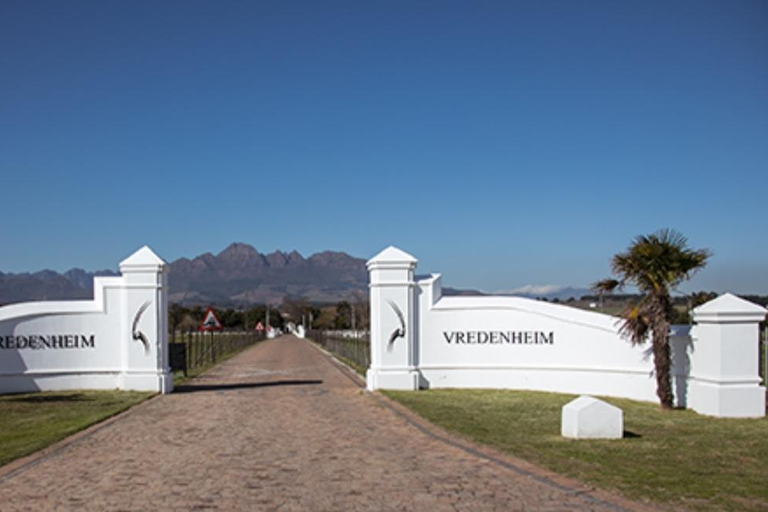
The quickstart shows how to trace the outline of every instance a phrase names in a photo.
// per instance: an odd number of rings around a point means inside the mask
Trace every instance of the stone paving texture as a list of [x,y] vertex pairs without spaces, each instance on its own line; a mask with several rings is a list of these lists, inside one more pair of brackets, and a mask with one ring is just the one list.
[[423,432],[394,411],[384,400],[368,394],[321,351],[302,340],[288,336],[259,344],[212,370],[176,393],[155,398],[62,449],[21,466],[20,470],[0,476],[0,511],[313,511],[601,511],[634,510],[636,505],[612,499],[597,500],[575,488],[549,483],[514,470]]

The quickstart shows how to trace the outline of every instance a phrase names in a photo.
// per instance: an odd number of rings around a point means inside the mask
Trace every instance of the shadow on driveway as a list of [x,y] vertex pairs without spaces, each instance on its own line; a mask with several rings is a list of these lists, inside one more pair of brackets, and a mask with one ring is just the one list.
[[276,381],[271,381],[247,383],[217,384],[183,385],[174,388],[174,393],[189,393],[207,391],[215,391],[239,389],[264,388],[269,387],[322,385],[323,380],[278,380]]

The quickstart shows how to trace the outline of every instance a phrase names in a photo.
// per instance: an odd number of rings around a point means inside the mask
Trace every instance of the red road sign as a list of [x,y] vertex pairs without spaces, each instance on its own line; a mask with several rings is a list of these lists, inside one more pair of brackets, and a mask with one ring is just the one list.
[[264,331],[265,329],[262,323],[260,322],[259,321],[255,327],[255,330],[258,331]]
[[220,330],[223,328],[220,321],[216,315],[212,307],[209,307],[204,315],[203,320],[199,327],[199,331],[211,331]]

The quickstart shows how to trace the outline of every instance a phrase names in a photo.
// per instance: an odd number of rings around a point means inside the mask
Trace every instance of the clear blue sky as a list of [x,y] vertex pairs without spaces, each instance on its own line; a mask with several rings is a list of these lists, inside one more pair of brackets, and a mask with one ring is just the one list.
[[367,258],[392,243],[420,258],[419,272],[441,271],[447,285],[495,290],[533,284],[586,285],[609,274],[609,256],[625,248],[633,236],[669,226],[685,233],[694,247],[710,247],[716,256],[690,287],[768,294],[768,1],[751,1],[299,2],[140,2],[0,1],[0,171],[3,183],[0,270],[15,272],[43,269],[109,268],[144,243],[168,260],[221,250],[232,241],[244,241],[264,252],[296,249],[305,255],[328,248]]

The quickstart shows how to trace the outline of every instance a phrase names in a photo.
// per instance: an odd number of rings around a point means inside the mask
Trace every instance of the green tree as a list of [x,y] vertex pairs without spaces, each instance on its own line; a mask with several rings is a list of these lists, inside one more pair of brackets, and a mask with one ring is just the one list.
[[336,306],[336,315],[334,325],[335,329],[339,330],[351,328],[352,323],[351,319],[352,311],[352,307],[348,301],[340,301]]
[[320,314],[314,319],[313,328],[320,330],[328,330],[335,329],[336,315],[336,311],[335,306],[325,306],[320,310]]
[[357,317],[356,324],[357,329],[368,331],[370,328],[370,305],[368,293],[357,290],[352,292],[352,298],[355,306],[354,310]]
[[691,310],[712,300],[718,297],[717,293],[713,292],[699,291],[700,292],[695,292],[690,295],[688,303],[688,309]]
[[612,262],[612,273],[618,278],[600,281],[593,286],[595,290],[606,292],[629,285],[635,286],[641,294],[640,302],[631,302],[621,315],[624,319],[621,330],[629,335],[633,344],[644,344],[650,335],[652,346],[657,386],[657,395],[663,408],[672,409],[674,399],[671,386],[671,352],[669,344],[669,331],[674,312],[670,292],[704,266],[711,255],[708,249],[690,249],[686,238],[676,230],[664,229],[651,234],[636,237],[625,252],[614,255]]
[[176,331],[183,320],[184,316],[187,312],[186,308],[185,308],[178,304],[173,303],[168,306],[168,319],[170,330],[172,333]]
[[235,329],[242,328],[243,324],[243,313],[232,308],[223,309],[215,308],[216,313],[222,324],[222,327],[226,329]]

